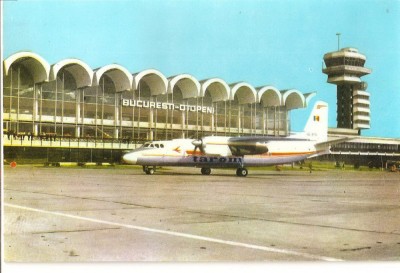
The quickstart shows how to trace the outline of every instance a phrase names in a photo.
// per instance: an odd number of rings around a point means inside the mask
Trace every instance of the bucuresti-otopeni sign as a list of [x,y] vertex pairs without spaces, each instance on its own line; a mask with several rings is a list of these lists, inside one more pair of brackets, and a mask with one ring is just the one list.
[[189,105],[183,104],[179,104],[163,102],[157,102],[127,99],[122,99],[122,106],[127,107],[149,108],[168,110],[177,110],[182,111],[199,112],[212,114],[214,113],[214,109],[213,107],[203,106]]

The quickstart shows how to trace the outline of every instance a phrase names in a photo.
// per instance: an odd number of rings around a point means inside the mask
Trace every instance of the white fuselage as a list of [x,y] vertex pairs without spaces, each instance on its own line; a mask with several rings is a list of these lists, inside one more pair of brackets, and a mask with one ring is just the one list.
[[276,165],[295,162],[319,155],[329,153],[329,142],[327,141],[328,123],[328,106],[325,102],[317,101],[307,121],[304,131],[299,134],[287,137],[273,137],[263,136],[249,137],[245,136],[237,137],[231,137],[211,136],[196,140],[190,139],[178,139],[167,141],[156,141],[144,144],[142,147],[124,155],[123,159],[126,163],[131,164],[142,165],[146,174],[153,174],[156,166],[187,166],[200,167],[202,175],[209,175],[211,168],[236,168],[236,174],[239,176],[246,176],[248,171],[245,167]]
[[192,139],[176,139],[168,141],[156,141],[143,145],[142,147],[124,155],[123,159],[125,163],[146,166],[176,166],[222,168],[231,168],[275,165],[289,163],[303,160],[312,156],[315,156],[318,152],[315,147],[315,142],[304,140],[291,139],[275,141],[269,141],[266,143],[257,143],[258,146],[266,146],[268,151],[262,154],[238,156],[233,155],[228,145],[229,137],[209,137],[204,139],[205,143],[203,152],[194,148]]

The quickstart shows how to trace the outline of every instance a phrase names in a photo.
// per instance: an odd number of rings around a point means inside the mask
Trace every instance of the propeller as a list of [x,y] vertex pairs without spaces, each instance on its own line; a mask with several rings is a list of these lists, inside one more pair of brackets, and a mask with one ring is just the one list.
[[195,146],[194,153],[196,153],[196,150],[199,149],[202,154],[205,154],[205,147],[206,145],[204,144],[202,139],[195,139],[197,140],[193,140],[192,143]]

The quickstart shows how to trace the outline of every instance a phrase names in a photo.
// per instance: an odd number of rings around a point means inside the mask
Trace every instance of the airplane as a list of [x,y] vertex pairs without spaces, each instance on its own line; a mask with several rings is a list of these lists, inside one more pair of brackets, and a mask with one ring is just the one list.
[[177,139],[162,141],[157,141],[145,142],[144,145],[127,153],[123,157],[123,162],[127,164],[141,165],[146,174],[154,174],[156,167],[169,166],[194,167],[201,168],[201,174],[206,175],[211,174],[211,168],[231,168],[236,169],[236,176],[244,177],[248,175],[248,167],[254,167],[287,164],[330,153],[330,145],[346,141],[350,138],[344,138],[328,141],[328,103],[321,101],[317,101],[310,115],[303,132],[285,137],[261,136],[243,136],[235,137],[213,136],[207,136],[200,139]]

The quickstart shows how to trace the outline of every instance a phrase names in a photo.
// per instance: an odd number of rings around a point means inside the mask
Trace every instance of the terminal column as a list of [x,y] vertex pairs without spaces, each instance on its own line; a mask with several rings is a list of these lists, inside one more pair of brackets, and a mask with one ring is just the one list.
[[186,109],[185,111],[181,111],[181,137],[184,138],[185,138],[185,132],[184,128],[185,130],[186,118]]
[[[154,108],[149,107],[149,115],[148,122],[149,126],[148,140],[153,140],[154,138]],[[150,102],[153,102],[154,100],[154,96],[150,97]]]
[[241,106],[239,103],[238,107],[237,120],[237,125],[238,131],[240,134],[241,130]]
[[34,93],[33,112],[33,132],[36,137],[39,133],[38,127],[38,121],[37,123],[39,112],[39,102],[40,86],[36,84],[34,86]]
[[120,118],[119,113],[121,98],[121,93],[117,93],[116,95],[115,93],[114,111],[114,138],[118,138],[119,136],[119,128]]
[[81,106],[80,108],[81,96],[82,90],[80,89],[79,88],[76,92],[76,103],[75,107],[76,115],[76,122],[75,133],[75,137],[79,138],[81,134],[81,125],[80,114]]

